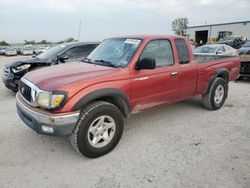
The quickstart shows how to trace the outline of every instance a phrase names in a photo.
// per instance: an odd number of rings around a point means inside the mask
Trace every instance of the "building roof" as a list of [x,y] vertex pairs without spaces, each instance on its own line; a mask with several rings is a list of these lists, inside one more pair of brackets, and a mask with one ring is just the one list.
[[245,24],[250,23],[250,21],[241,21],[237,22],[233,22],[227,23],[213,24],[205,25],[191,26],[186,28],[194,28],[203,27],[218,26],[225,25],[240,24]]
[[165,34],[167,35],[128,35],[122,36],[110,37],[113,38],[125,38],[138,39],[147,40],[162,39],[174,39],[178,37],[179,38],[185,38],[185,37],[177,35],[171,35]]

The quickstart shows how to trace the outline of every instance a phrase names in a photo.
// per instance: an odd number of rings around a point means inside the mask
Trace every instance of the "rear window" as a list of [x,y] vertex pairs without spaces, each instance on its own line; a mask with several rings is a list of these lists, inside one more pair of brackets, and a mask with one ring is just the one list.
[[190,62],[190,60],[189,51],[186,43],[185,40],[181,39],[176,39],[175,42],[177,49],[178,54],[179,64],[186,64]]

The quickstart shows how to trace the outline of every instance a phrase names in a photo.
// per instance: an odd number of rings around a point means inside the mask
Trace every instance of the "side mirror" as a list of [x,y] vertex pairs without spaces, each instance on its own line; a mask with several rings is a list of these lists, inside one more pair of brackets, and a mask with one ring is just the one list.
[[222,54],[224,52],[220,50],[215,53],[217,54]]
[[156,62],[154,58],[144,58],[138,61],[136,66],[136,70],[147,69],[155,69],[156,65]]
[[70,58],[66,55],[60,55],[59,57],[58,55],[58,60],[62,61],[63,62],[68,59]]

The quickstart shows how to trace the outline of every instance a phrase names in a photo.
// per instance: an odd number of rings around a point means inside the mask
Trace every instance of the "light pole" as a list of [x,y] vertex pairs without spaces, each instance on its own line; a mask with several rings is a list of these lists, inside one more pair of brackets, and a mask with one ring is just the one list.
[[82,19],[81,21],[80,19],[79,27],[78,38],[78,42],[80,40],[81,28]]

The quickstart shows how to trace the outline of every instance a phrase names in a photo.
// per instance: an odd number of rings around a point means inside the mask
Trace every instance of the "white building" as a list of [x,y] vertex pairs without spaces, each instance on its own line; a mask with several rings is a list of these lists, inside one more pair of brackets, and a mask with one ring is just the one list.
[[244,39],[250,39],[250,21],[240,21],[242,22],[238,22],[224,23],[218,24],[204,25],[187,27],[187,36],[191,41],[191,39],[197,42],[199,44],[201,40],[204,45],[207,41],[213,40],[217,38],[222,38],[226,36],[226,35],[230,35],[232,34],[234,36],[241,37]]

